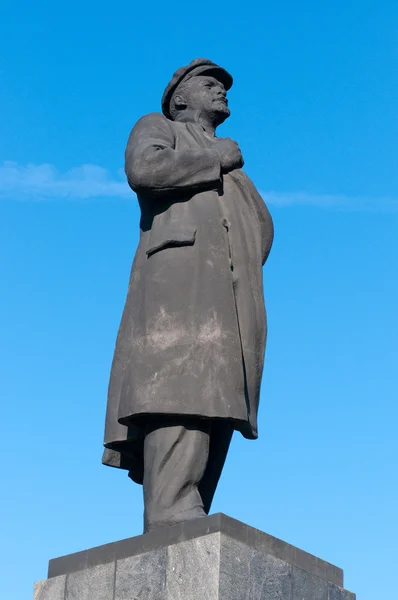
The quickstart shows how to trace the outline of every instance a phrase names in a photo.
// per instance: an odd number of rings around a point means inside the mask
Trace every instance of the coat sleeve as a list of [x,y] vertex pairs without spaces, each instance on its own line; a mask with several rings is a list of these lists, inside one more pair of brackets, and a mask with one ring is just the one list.
[[274,227],[272,218],[270,213],[264,201],[262,206],[260,220],[262,235],[262,264],[264,265],[267,259],[271,249],[273,243],[274,235]]
[[176,151],[175,146],[175,134],[169,121],[159,113],[152,113],[140,119],[132,130],[128,142],[125,155],[125,170],[130,185],[136,193],[152,193],[176,190],[202,190],[216,188],[221,183],[221,164],[217,153],[213,150],[202,148],[189,148]]
[[255,208],[260,226],[261,235],[262,257],[262,265],[264,265],[267,259],[272,247],[274,236],[274,227],[271,215],[264,201],[251,180],[248,177],[247,180],[251,190],[251,196],[254,202]]

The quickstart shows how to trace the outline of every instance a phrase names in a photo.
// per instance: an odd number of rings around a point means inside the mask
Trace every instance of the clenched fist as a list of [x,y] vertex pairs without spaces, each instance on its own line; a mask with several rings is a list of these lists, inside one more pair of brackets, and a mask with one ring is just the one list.
[[227,173],[233,170],[238,169],[243,167],[244,161],[240,150],[238,145],[235,141],[230,138],[219,138],[215,143],[214,148],[217,152],[220,158],[221,164],[221,168],[223,173]]

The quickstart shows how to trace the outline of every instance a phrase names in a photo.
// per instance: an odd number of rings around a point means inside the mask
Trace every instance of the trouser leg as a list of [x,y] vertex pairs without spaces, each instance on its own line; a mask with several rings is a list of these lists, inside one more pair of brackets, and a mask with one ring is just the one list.
[[144,443],[144,480],[143,484],[145,509],[144,516],[144,532],[150,531],[160,526],[169,525],[205,516],[204,503],[198,488],[204,477],[208,463],[210,444],[211,421],[203,420],[163,419],[158,422],[154,421],[148,428]]
[[223,469],[234,430],[232,424],[226,421],[212,421],[211,427],[209,453],[206,469],[203,477],[199,485],[199,492],[201,496],[205,513],[209,513],[213,498]]
[[164,418],[160,420],[154,420],[148,425],[144,445],[144,502],[145,506],[144,521],[144,532],[163,525],[169,525],[205,516],[209,512],[216,488],[221,475],[233,433],[233,426],[226,421],[215,421],[199,419],[175,418]]

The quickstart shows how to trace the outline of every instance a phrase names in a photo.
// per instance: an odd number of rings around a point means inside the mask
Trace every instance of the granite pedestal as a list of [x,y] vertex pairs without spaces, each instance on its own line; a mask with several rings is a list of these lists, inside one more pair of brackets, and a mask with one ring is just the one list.
[[166,528],[144,535],[124,540],[51,560],[49,564],[48,579],[35,584],[34,600],[355,600],[355,595],[343,589],[343,573],[341,569],[280,540],[220,513],[205,518]]

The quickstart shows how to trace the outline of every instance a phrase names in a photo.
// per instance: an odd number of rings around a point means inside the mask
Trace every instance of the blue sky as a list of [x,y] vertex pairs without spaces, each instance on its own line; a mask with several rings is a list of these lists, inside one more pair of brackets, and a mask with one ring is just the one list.
[[230,95],[231,117],[218,133],[238,140],[246,162],[245,168],[267,200],[275,222],[275,245],[264,271],[265,293],[269,318],[269,340],[262,392],[259,441],[251,443],[236,436],[213,507],[345,568],[346,587],[358,593],[358,599],[392,598],[395,590],[398,488],[397,473],[398,203],[397,151],[398,133],[398,5],[391,0],[245,2],[224,4],[206,0],[194,6],[168,5],[160,2],[103,4],[89,0],[58,5],[45,0],[34,3],[17,0],[3,9],[0,25],[0,144],[1,360],[3,460],[0,511],[2,516],[0,560],[5,573],[0,582],[0,598],[30,599],[34,580],[44,579],[49,558],[141,533],[142,492],[122,473],[101,466],[103,424],[110,363],[138,234],[137,201],[124,182],[122,171],[125,141],[137,117],[158,109],[163,88],[176,68],[198,56],[208,57],[230,70],[236,80]]

